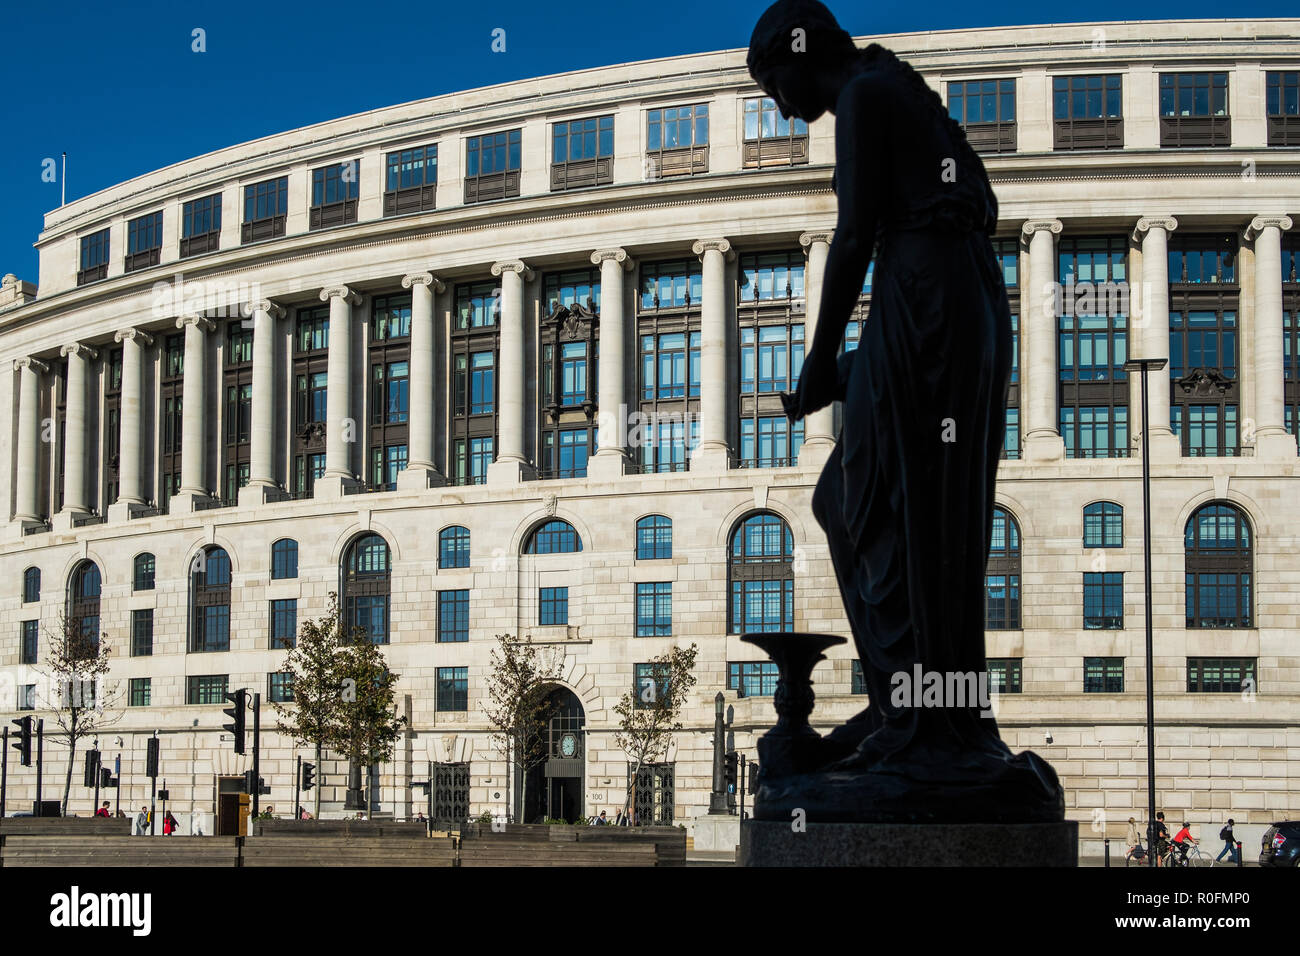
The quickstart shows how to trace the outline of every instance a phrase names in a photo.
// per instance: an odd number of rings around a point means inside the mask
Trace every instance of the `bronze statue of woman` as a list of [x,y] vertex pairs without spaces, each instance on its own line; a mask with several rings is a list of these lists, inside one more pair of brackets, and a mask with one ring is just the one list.
[[[813,512],[824,530],[869,693],[869,708],[819,742],[813,773],[764,780],[756,807],[759,818],[790,820],[790,807],[804,807],[809,819],[975,822],[1062,820],[1063,796],[1052,768],[1029,751],[1015,756],[1001,739],[990,709],[973,692],[951,697],[970,678],[987,679],[984,647],[985,581],[1012,355],[1012,329],[1006,289],[990,238],[997,224],[997,202],[980,158],[922,77],[880,44],[859,48],[818,0],[779,0],[762,15],[753,31],[748,58],[749,73],[785,115],[811,122],[828,112],[835,116],[837,220],[827,258],[815,332],[794,394],[784,396],[787,415],[795,421],[840,399],[843,403],[842,432],[814,490]],[[844,331],[875,253],[870,313],[856,350],[840,354]],[[935,673],[943,692],[922,705],[916,678]]]

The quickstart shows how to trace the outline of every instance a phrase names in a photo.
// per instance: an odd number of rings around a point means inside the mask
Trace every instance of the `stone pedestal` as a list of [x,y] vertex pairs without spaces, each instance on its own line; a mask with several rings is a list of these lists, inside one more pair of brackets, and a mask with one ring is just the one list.
[[741,819],[738,815],[728,814],[702,814],[692,818],[694,850],[716,852],[735,853],[741,838]]
[[875,867],[920,866],[1075,867],[1078,863],[1078,821],[1028,824],[906,824],[884,823],[807,823],[799,830],[797,821],[786,822],[745,820],[741,826],[737,865],[755,867],[871,866]]

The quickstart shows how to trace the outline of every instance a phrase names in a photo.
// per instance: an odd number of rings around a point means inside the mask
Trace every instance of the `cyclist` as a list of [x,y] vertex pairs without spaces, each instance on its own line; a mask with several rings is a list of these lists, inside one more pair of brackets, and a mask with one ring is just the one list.
[[1181,828],[1173,838],[1173,847],[1179,855],[1173,862],[1179,866],[1185,866],[1187,862],[1187,854],[1190,847],[1198,845],[1198,841],[1191,836],[1189,823],[1184,821]]

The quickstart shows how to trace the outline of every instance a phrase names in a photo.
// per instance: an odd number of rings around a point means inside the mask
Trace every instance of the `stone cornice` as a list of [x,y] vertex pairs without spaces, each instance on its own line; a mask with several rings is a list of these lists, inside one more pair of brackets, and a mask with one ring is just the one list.
[[320,289],[319,297],[322,302],[328,302],[333,298],[339,298],[348,304],[354,306],[360,305],[363,300],[362,296],[345,285],[336,285]]
[[520,275],[524,281],[532,281],[536,274],[521,260],[502,260],[492,264],[490,271],[495,278],[506,272],[510,272]]
[[135,328],[131,328],[118,331],[114,333],[114,342],[121,343],[127,340],[136,342],[143,347],[147,347],[153,343],[153,336],[141,329]]
[[1290,230],[1294,224],[1292,218],[1284,213],[1274,215],[1262,215],[1254,217],[1245,230],[1245,237],[1247,241],[1253,241],[1265,228],[1274,227],[1284,231]]
[[72,343],[64,345],[60,349],[60,356],[65,357],[73,355],[90,360],[94,360],[97,356],[96,350],[81,343]]
[[410,289],[417,285],[423,285],[430,288],[435,293],[443,293],[446,287],[443,281],[429,272],[418,272],[404,276],[401,283],[403,288]]

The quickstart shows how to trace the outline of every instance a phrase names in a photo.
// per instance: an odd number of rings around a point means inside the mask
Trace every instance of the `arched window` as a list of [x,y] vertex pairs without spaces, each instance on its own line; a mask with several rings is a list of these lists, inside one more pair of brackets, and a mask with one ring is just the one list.
[[1218,502],[1203,506],[1193,513],[1185,528],[1185,574],[1186,626],[1190,628],[1223,628],[1252,627],[1252,585],[1253,553],[1250,527],[1243,513],[1231,504]]
[[992,536],[985,577],[986,605],[986,630],[1016,630],[1021,628],[1020,599],[1021,549],[1020,531],[1013,517],[1004,508],[994,507]]
[[102,580],[100,571],[94,562],[87,560],[79,563],[74,569],[69,580],[67,599],[66,621],[70,635],[78,635],[97,649],[100,635],[100,604]]
[[470,533],[467,528],[460,526],[452,526],[442,530],[439,535],[439,567],[443,569],[466,568],[470,566]]
[[189,651],[194,652],[229,651],[231,584],[231,563],[228,553],[220,547],[208,546],[196,555],[191,565],[190,582],[191,630]]
[[1083,547],[1088,548],[1123,548],[1123,507],[1116,503],[1107,501],[1100,501],[1087,504],[1083,511]]
[[636,560],[664,559],[672,557],[672,520],[662,515],[651,515],[639,519],[636,524]]
[[525,550],[526,554],[542,554],[582,552],[582,542],[575,529],[566,520],[554,519],[546,522],[534,530],[528,539]]
[[298,543],[293,539],[286,538],[275,541],[272,546],[272,562],[271,575],[272,579],[289,579],[298,577]]
[[136,556],[133,563],[133,591],[153,590],[155,586],[155,556],[151,553],[146,552]]
[[730,545],[729,577],[730,581],[729,612],[730,633],[790,631],[794,626],[793,536],[786,522],[776,514],[763,512],[751,515],[742,520],[733,532]]
[[373,644],[389,644],[389,618],[391,586],[391,564],[389,547],[384,539],[377,534],[367,533],[355,539],[346,550],[342,567],[343,579],[342,583],[344,623],[344,640],[350,640],[354,629],[362,628]]
[[25,570],[23,578],[23,603],[34,603],[40,600],[41,573],[39,568],[30,567]]

